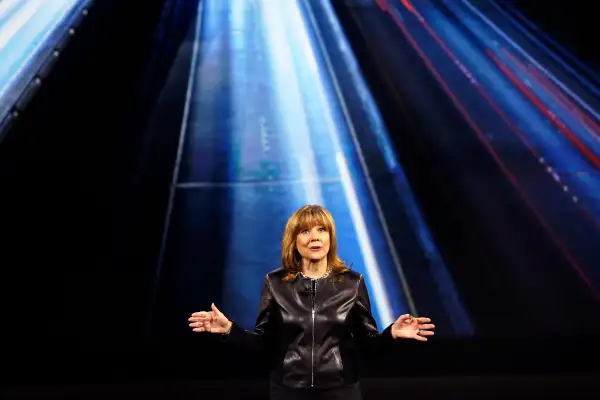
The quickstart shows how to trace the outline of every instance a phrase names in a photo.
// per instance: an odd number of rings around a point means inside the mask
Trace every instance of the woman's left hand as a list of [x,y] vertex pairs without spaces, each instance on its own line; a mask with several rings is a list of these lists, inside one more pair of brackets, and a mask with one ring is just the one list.
[[435,328],[435,325],[430,323],[432,319],[424,317],[414,317],[409,314],[404,314],[395,321],[391,328],[391,335],[395,338],[415,339],[421,341],[428,341],[427,336],[431,336],[434,335],[433,329]]

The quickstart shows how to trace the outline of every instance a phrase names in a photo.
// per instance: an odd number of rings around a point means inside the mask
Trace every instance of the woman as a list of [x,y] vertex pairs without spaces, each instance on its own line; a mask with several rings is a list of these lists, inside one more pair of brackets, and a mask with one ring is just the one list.
[[245,330],[229,319],[212,303],[212,310],[193,313],[189,319],[192,331],[222,334],[224,341],[259,351],[271,359],[271,399],[306,399],[311,398],[355,400],[361,398],[357,365],[358,353],[377,354],[384,350],[396,339],[401,338],[425,341],[432,335],[434,327],[429,318],[418,318],[405,314],[380,333],[372,316],[367,288],[363,276],[351,270],[338,258],[335,227],[333,219],[329,212],[321,206],[307,205],[297,210],[288,221],[284,231],[282,247],[282,267],[266,275],[261,295],[258,316],[254,332]]

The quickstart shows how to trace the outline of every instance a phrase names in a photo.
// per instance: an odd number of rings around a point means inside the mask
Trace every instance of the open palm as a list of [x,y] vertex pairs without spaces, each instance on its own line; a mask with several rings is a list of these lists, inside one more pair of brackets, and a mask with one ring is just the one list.
[[227,318],[213,303],[211,306],[212,311],[202,311],[193,313],[188,320],[190,323],[189,325],[194,332],[204,332],[225,334],[230,331],[232,324]]
[[433,336],[434,334],[433,330],[436,326],[430,323],[432,319],[424,317],[414,317],[409,314],[404,314],[397,319],[392,326],[391,331],[393,337],[396,338],[415,339],[421,341],[428,341],[427,336]]

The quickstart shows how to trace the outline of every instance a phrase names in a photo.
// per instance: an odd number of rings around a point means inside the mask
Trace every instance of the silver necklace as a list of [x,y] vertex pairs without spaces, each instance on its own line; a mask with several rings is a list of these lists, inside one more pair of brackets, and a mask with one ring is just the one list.
[[328,266],[325,272],[320,276],[315,278],[305,275],[301,270],[300,274],[305,278],[312,279],[320,280],[318,279],[323,279],[330,275],[331,271],[332,271],[331,266]]

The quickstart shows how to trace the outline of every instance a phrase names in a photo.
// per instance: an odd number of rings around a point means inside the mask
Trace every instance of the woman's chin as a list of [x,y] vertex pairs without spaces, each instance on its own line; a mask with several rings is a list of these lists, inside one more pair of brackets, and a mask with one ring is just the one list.
[[322,260],[326,257],[326,254],[312,254],[308,257],[310,261],[314,263],[318,262]]

